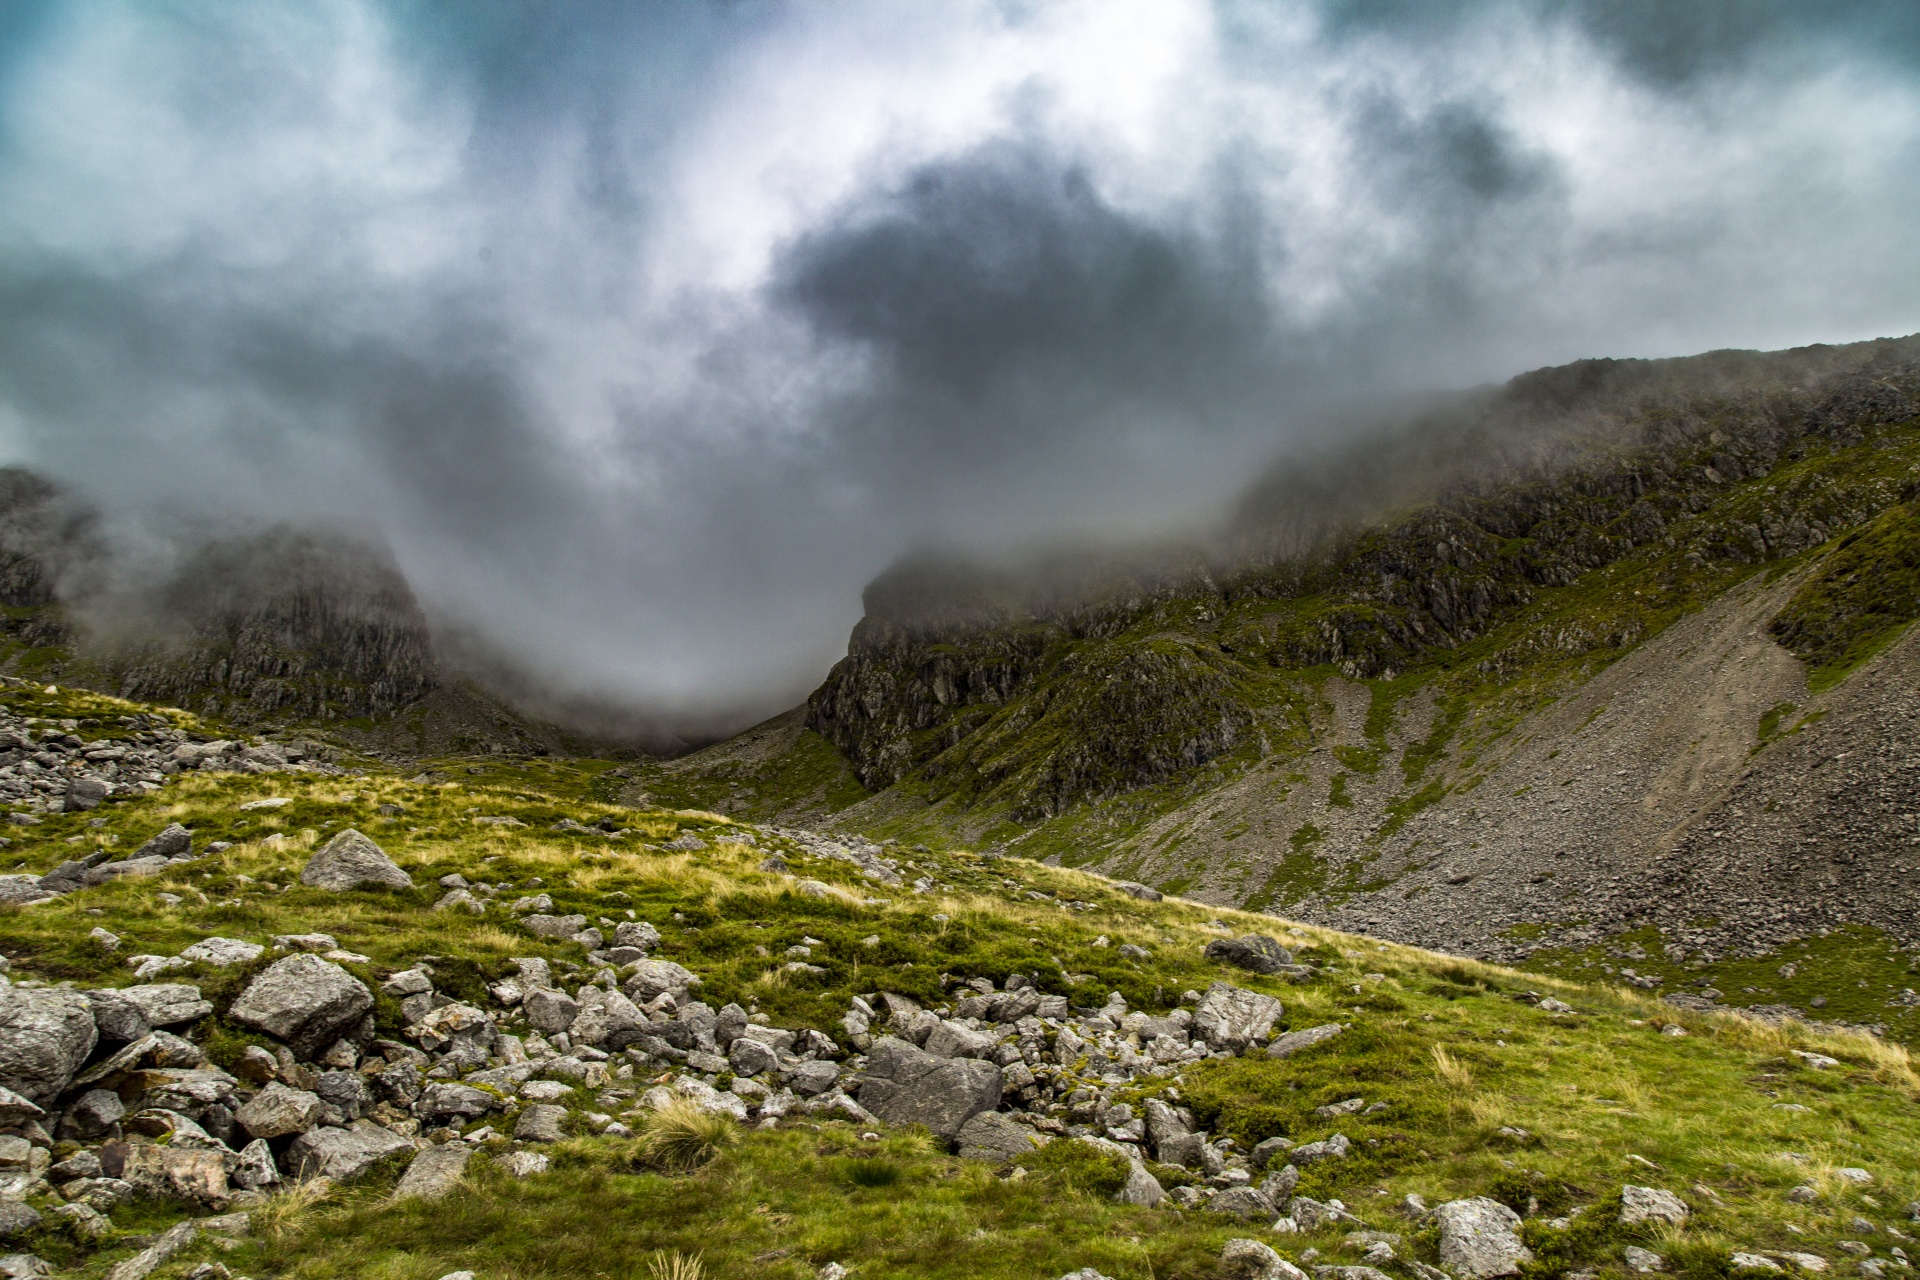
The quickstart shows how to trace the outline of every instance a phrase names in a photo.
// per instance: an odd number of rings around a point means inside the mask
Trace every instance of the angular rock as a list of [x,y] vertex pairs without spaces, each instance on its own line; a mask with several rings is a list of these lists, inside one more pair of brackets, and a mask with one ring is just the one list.
[[1206,1149],[1206,1135],[1202,1133],[1171,1134],[1156,1145],[1156,1153],[1160,1162],[1190,1169],[1201,1167]]
[[1291,1199],[1298,1184],[1300,1175],[1297,1167],[1290,1164],[1284,1164],[1261,1181],[1259,1188],[1273,1200],[1277,1208],[1284,1209]]
[[93,1141],[106,1135],[125,1113],[125,1107],[119,1095],[107,1089],[93,1089],[87,1091],[69,1105],[60,1122],[57,1132],[63,1140]]
[[938,1057],[988,1059],[998,1045],[994,1038],[953,1021],[941,1021],[928,1035],[923,1047],[926,1052]]
[[1265,935],[1250,934],[1236,939],[1218,939],[1208,943],[1203,952],[1206,958],[1261,974],[1273,974],[1294,963],[1290,952],[1274,939]]
[[347,971],[312,954],[304,953],[281,958],[256,977],[229,1009],[230,1018],[282,1040],[299,1056],[312,1056],[358,1024],[374,1003],[371,991]]
[[26,1234],[38,1228],[42,1220],[39,1213],[24,1203],[11,1201],[0,1201],[0,1239],[7,1239]]
[[241,1151],[237,1167],[229,1176],[231,1182],[248,1189],[257,1189],[277,1183],[280,1177],[272,1150],[264,1140],[257,1139],[247,1144]]
[[1306,1280],[1305,1274],[1284,1259],[1270,1247],[1258,1241],[1249,1239],[1228,1240],[1222,1251],[1218,1272],[1222,1280]]
[[264,953],[265,948],[258,944],[235,939],[212,937],[184,948],[178,955],[181,960],[218,967],[228,967],[249,963]]
[[153,1198],[177,1198],[219,1207],[225,1204],[230,1195],[226,1165],[227,1151],[194,1147],[184,1148],[177,1145],[160,1146],[142,1142],[129,1145],[120,1177],[132,1187],[137,1195]]
[[580,1003],[564,991],[536,988],[525,993],[522,1006],[529,1024],[537,1030],[549,1036],[568,1031],[579,1016]]
[[999,1112],[980,1112],[962,1125],[956,1137],[958,1154],[962,1158],[1004,1164],[1033,1151],[1036,1147],[1031,1130]]
[[518,922],[529,931],[537,936],[552,938],[569,938],[585,929],[587,917],[580,914],[557,916],[545,914],[534,914],[523,918]]
[[1166,1193],[1159,1181],[1141,1165],[1133,1164],[1127,1182],[1114,1197],[1116,1203],[1149,1208],[1157,1206],[1166,1198]]
[[1441,1233],[1439,1252],[1441,1267],[1466,1280],[1487,1280],[1491,1277],[1519,1274],[1521,1264],[1534,1258],[1516,1232],[1521,1220],[1509,1207],[1484,1196],[1440,1204],[1433,1212]]
[[634,963],[632,975],[623,986],[624,993],[637,1002],[645,1003],[663,994],[672,994],[677,1002],[684,1002],[690,992],[698,989],[702,984],[698,976],[677,963],[658,960],[645,960]]
[[1220,1192],[1206,1203],[1207,1211],[1251,1219],[1271,1219],[1277,1216],[1278,1211],[1272,1200],[1263,1192],[1250,1186],[1230,1187]]
[[1623,1259],[1629,1271],[1643,1274],[1665,1272],[1667,1264],[1666,1260],[1662,1255],[1638,1246],[1628,1245],[1623,1251]]
[[564,1123],[568,1113],[565,1107],[555,1104],[536,1104],[526,1108],[515,1125],[514,1134],[515,1140],[549,1143],[562,1141],[565,1137]]
[[616,946],[637,948],[643,951],[650,951],[658,946],[661,940],[658,930],[648,922],[640,921],[628,921],[617,924],[614,931],[614,942]]
[[423,1150],[415,1156],[393,1192],[393,1199],[418,1198],[428,1200],[442,1199],[453,1191],[462,1177],[473,1150],[464,1143],[448,1143]]
[[1332,1038],[1346,1029],[1343,1024],[1328,1024],[1286,1033],[1275,1038],[1269,1045],[1266,1051],[1269,1057],[1277,1059],[1285,1058],[1303,1049]]
[[98,807],[111,792],[110,784],[94,778],[76,778],[68,783],[65,794],[65,810],[69,812],[87,811]]
[[63,988],[0,988],[0,1086],[14,1091],[36,1105],[47,1105],[68,1086],[97,1043],[98,1033],[87,995]]
[[1201,1000],[1193,1016],[1193,1032],[1211,1048],[1238,1053],[1254,1042],[1265,1039],[1275,1022],[1284,1012],[1279,999],[1235,987],[1226,983],[1214,982]]
[[1622,1203],[1618,1222],[1623,1226],[1633,1226],[1651,1222],[1669,1224],[1676,1227],[1684,1226],[1689,1216],[1689,1209],[1677,1196],[1668,1191],[1640,1186],[1628,1185],[1622,1187]]
[[143,1280],[193,1242],[198,1232],[198,1224],[190,1220],[175,1225],[163,1233],[138,1254],[117,1264],[107,1272],[106,1280]]
[[394,863],[376,843],[355,829],[347,828],[333,837],[312,856],[301,873],[301,882],[309,886],[335,892],[347,891],[364,884],[373,884],[399,888],[413,887],[411,877]]
[[192,831],[178,823],[172,823],[141,846],[133,856],[137,858],[156,856],[171,859],[191,856],[192,840]]
[[885,1122],[899,1125],[920,1124],[945,1138],[953,1138],[970,1117],[998,1106],[1002,1091],[1002,1075],[998,1066],[978,1059],[941,1059],[890,1035],[877,1040],[870,1051],[867,1076],[857,1095],[860,1105]]
[[268,1139],[306,1132],[320,1122],[323,1111],[322,1099],[316,1093],[292,1088],[276,1081],[270,1083],[237,1111],[234,1118],[253,1139]]
[[753,1077],[777,1070],[780,1062],[774,1051],[764,1044],[743,1036],[735,1039],[727,1054],[727,1059],[735,1073],[740,1076]]
[[98,989],[88,993],[98,1031],[108,1040],[131,1041],[140,1039],[155,1029],[194,1021],[213,1012],[213,1005],[202,998],[198,987],[190,984],[154,984],[115,989]]
[[1350,1141],[1345,1135],[1337,1133],[1324,1140],[1295,1147],[1289,1154],[1289,1164],[1302,1166],[1325,1160],[1345,1158],[1351,1147]]
[[830,1062],[816,1060],[799,1064],[786,1079],[786,1084],[796,1094],[802,1097],[814,1097],[831,1091],[839,1082],[840,1071],[836,1065]]
[[381,991],[397,998],[432,993],[433,985],[430,976],[419,967],[396,972],[381,982]]
[[435,1083],[426,1087],[414,1108],[415,1114],[426,1124],[441,1124],[451,1120],[464,1121],[474,1119],[499,1107],[502,1101],[493,1093],[466,1085],[451,1083]]
[[1137,882],[1127,881],[1116,881],[1113,887],[1119,891],[1140,900],[1156,902],[1163,900],[1164,895],[1158,890]]
[[1248,1154],[1249,1163],[1256,1170],[1264,1170],[1273,1159],[1291,1149],[1296,1144],[1284,1137],[1276,1136],[1261,1140]]
[[344,1182],[357,1177],[386,1157],[412,1148],[407,1140],[369,1121],[361,1120],[346,1128],[327,1127],[311,1130],[297,1138],[287,1152],[287,1164],[293,1175],[301,1181],[322,1175],[335,1182]]
[[550,1157],[544,1154],[527,1151],[516,1151],[510,1153],[499,1162],[513,1177],[522,1178],[546,1172],[550,1163]]

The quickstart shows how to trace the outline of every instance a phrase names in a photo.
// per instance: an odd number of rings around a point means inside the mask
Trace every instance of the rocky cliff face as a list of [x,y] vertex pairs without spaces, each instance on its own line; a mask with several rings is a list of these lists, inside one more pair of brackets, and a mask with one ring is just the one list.
[[122,696],[181,704],[197,711],[246,720],[269,718],[318,720],[387,715],[427,695],[437,684],[428,626],[405,579],[379,550],[346,538],[280,529],[254,539],[207,545],[148,603],[156,618],[150,633],[161,637],[110,655]]
[[427,624],[407,583],[382,551],[347,538],[285,529],[205,544],[161,585],[136,592],[109,586],[110,551],[96,533],[94,513],[70,494],[30,471],[0,468],[0,603],[7,607],[8,665],[141,699],[160,701],[245,721],[334,719],[386,715],[419,699],[438,685]]
[[[1590,363],[1528,375],[1408,430],[1423,446],[1381,452],[1423,469],[1438,490],[1402,517],[1342,531],[1332,511],[1314,518],[1329,533],[1300,555],[1246,555],[1246,549],[1287,544],[1303,525],[1276,505],[1274,485],[1250,502],[1231,538],[1243,559],[1176,572],[1112,577],[1073,596],[1013,576],[909,566],[875,583],[846,656],[807,703],[807,725],[840,748],[869,789],[913,781],[935,798],[1007,802],[1023,819],[1056,815],[1076,803],[1152,784],[1231,751],[1262,718],[1261,675],[1331,666],[1349,679],[1393,679],[1418,664],[1472,645],[1555,589],[1568,588],[1646,548],[1676,550],[1686,566],[1746,566],[1780,561],[1820,545],[1910,497],[1911,481],[1822,470],[1786,476],[1796,462],[1860,447],[1871,433],[1920,414],[1920,342],[1905,340],[1777,354],[1723,353],[1688,361]],[[1565,654],[1628,648],[1661,622],[1630,608],[1576,624],[1552,643]],[[1418,478],[1355,466],[1355,492],[1406,497]],[[1530,656],[1525,651],[1488,654],[1483,674],[1494,680]],[[1455,442],[1443,466],[1431,454],[1434,435]],[[1779,474],[1782,483],[1759,490],[1744,482]],[[1260,520],[1287,533],[1263,535]]]

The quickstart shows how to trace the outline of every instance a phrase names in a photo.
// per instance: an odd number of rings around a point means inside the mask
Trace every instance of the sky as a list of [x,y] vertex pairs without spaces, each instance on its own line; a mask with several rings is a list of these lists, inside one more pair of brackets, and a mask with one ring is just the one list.
[[153,567],[208,533],[291,522],[387,545],[433,617],[567,695],[736,725],[792,704],[842,652],[866,583],[903,554],[932,548],[986,556],[1058,539],[1152,538],[1213,520],[1270,462],[1322,446],[1354,399],[1476,384],[1571,359],[1844,341],[1920,331],[1920,5],[1861,1],[993,0],[732,2],[15,0],[0,8],[0,461],[36,467],[97,501],[131,564]]

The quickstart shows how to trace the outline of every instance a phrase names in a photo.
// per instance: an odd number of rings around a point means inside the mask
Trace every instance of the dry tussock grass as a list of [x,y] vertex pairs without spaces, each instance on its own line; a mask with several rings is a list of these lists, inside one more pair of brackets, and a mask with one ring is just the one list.
[[1430,1047],[1436,1074],[1441,1081],[1453,1088],[1468,1092],[1474,1088],[1474,1079],[1470,1067],[1452,1055],[1443,1046],[1436,1044]]

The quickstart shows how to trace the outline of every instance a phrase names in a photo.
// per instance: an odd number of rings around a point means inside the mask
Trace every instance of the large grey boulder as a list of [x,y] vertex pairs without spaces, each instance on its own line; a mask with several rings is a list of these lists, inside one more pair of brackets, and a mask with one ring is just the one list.
[[690,992],[698,989],[703,984],[699,977],[677,963],[660,960],[642,960],[634,963],[632,975],[622,988],[628,997],[643,1004],[663,994],[673,994],[676,1003],[685,1001]]
[[98,807],[111,792],[110,784],[96,778],[76,778],[68,783],[65,794],[64,810],[68,812],[87,811]]
[[1622,1203],[1619,1219],[1620,1225],[1629,1227],[1651,1222],[1670,1225],[1676,1227],[1684,1226],[1689,1216],[1688,1206],[1670,1191],[1626,1184],[1622,1189]]
[[1522,1219],[1513,1210],[1489,1198],[1477,1197],[1440,1204],[1433,1212],[1441,1233],[1439,1254],[1442,1267],[1456,1276],[1477,1280],[1518,1274],[1522,1263],[1532,1261],[1533,1255],[1516,1233]]
[[141,846],[133,856],[137,858],[156,856],[172,859],[190,856],[192,844],[192,831],[178,823],[172,823]]
[[960,1127],[956,1138],[959,1157],[1004,1164],[1032,1152],[1036,1147],[1032,1130],[1015,1122],[1011,1117],[999,1112],[980,1112]]
[[414,1113],[425,1124],[439,1124],[451,1120],[463,1122],[485,1114],[503,1104],[495,1094],[482,1089],[455,1083],[434,1083],[427,1087],[414,1107]]
[[346,891],[363,884],[376,884],[399,888],[411,887],[413,882],[408,874],[394,863],[376,843],[355,829],[349,828],[337,834],[316,852],[302,871],[301,880],[303,884],[335,892]]
[[943,1137],[953,1139],[965,1123],[975,1115],[998,1107],[1003,1087],[1000,1067],[979,1059],[942,1059],[890,1035],[876,1041],[870,1050],[867,1076],[857,1095],[860,1105],[885,1122],[899,1125],[920,1124]]
[[1193,1033],[1211,1048],[1238,1053],[1254,1042],[1265,1040],[1273,1025],[1283,1014],[1283,1004],[1276,998],[1238,988],[1226,983],[1215,982],[1209,988],[1196,1009],[1193,1019]]
[[13,1201],[0,1201],[0,1239],[8,1239],[28,1233],[40,1227],[42,1219],[39,1213],[24,1203]]
[[[231,1195],[225,1157],[234,1154],[220,1147],[200,1145],[200,1141],[211,1142],[204,1134],[193,1132],[194,1145],[137,1143],[128,1145],[120,1177],[132,1187],[136,1196],[185,1200],[217,1207],[223,1206]],[[173,1136],[180,1139],[179,1128]]]
[[442,1199],[453,1191],[463,1175],[473,1149],[461,1142],[452,1142],[420,1151],[409,1165],[392,1195],[394,1199],[416,1198],[430,1200]]
[[1269,1044],[1266,1052],[1270,1058],[1282,1059],[1310,1046],[1321,1043],[1338,1035],[1346,1029],[1342,1024],[1332,1023],[1290,1032],[1277,1037]]
[[1270,936],[1250,934],[1237,939],[1220,939],[1210,942],[1203,951],[1206,958],[1225,963],[1259,974],[1273,974],[1293,964],[1293,955]]
[[1252,1219],[1258,1218],[1271,1219],[1277,1215],[1277,1209],[1271,1198],[1264,1192],[1251,1186],[1238,1186],[1223,1190],[1206,1202],[1206,1209],[1211,1212]]
[[370,989],[339,966],[306,952],[276,961],[252,981],[228,1010],[232,1019],[282,1040],[300,1056],[310,1056],[330,1045],[358,1023],[374,1004]]
[[1132,1164],[1127,1182],[1114,1197],[1117,1203],[1149,1208],[1159,1205],[1166,1197],[1165,1190],[1155,1177],[1139,1164]]
[[304,1181],[321,1175],[339,1183],[359,1176],[381,1160],[413,1147],[407,1140],[369,1121],[355,1121],[351,1128],[324,1127],[311,1130],[297,1138],[287,1152],[286,1162],[294,1177]]
[[0,1085],[44,1107],[66,1088],[94,1048],[99,1037],[87,995],[62,988],[0,988]]
[[198,987],[190,984],[153,984],[116,989],[98,989],[88,993],[98,1031],[109,1040],[136,1041],[154,1030],[196,1020],[213,1012],[213,1005],[202,998]]
[[554,1035],[568,1030],[579,1016],[580,1006],[577,1000],[562,990],[537,988],[525,993],[522,1005],[529,1025],[546,1035]]
[[1326,1139],[1293,1148],[1288,1157],[1289,1163],[1296,1166],[1304,1166],[1321,1161],[1344,1159],[1351,1149],[1351,1142],[1344,1134],[1336,1133]]
[[538,936],[553,938],[569,938],[585,929],[588,918],[582,914],[556,916],[548,914],[533,914],[525,917],[518,922],[530,932]]
[[270,1083],[237,1111],[234,1117],[252,1138],[271,1139],[305,1132],[318,1124],[323,1113],[323,1101],[317,1094],[274,1081]]
[[991,1056],[998,1043],[993,1037],[967,1027],[959,1022],[943,1020],[929,1032],[923,1047],[926,1052],[938,1057],[984,1059]]
[[568,1113],[566,1107],[555,1104],[537,1104],[525,1108],[514,1128],[515,1140],[535,1142],[559,1142],[565,1138],[564,1123]]

